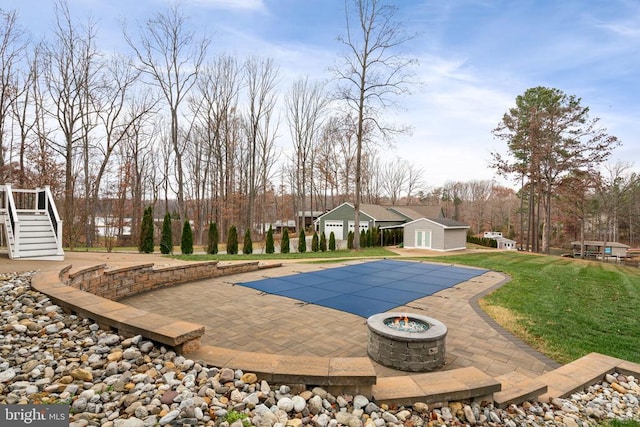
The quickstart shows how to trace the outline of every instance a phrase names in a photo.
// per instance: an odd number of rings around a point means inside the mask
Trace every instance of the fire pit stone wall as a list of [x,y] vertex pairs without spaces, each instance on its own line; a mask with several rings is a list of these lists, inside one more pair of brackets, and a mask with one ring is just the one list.
[[[374,315],[368,318],[367,322],[369,330],[368,339],[368,354],[375,361],[385,366],[405,371],[418,372],[431,371],[445,365],[445,344],[447,329],[445,325],[437,320],[426,316],[393,312],[387,312]],[[424,332],[410,332],[393,329],[386,324],[389,319],[398,318],[404,318],[405,316],[412,320],[427,323],[430,327]]]

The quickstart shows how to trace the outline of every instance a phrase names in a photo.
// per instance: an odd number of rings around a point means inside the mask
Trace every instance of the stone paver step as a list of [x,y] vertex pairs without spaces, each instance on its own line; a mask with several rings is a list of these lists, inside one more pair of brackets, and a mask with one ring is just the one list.
[[189,354],[189,358],[201,360],[209,366],[228,367],[254,373],[261,379],[278,384],[293,384],[320,385],[327,388],[330,393],[339,393],[347,389],[352,393],[371,394],[371,387],[376,381],[376,373],[372,363],[368,357],[327,357],[284,355],[255,352],[248,352],[213,346],[203,346]]
[[379,404],[385,403],[389,405],[411,405],[416,402],[432,403],[462,400],[485,399],[491,400],[493,394],[501,390],[501,383],[492,377],[473,367],[466,367],[452,370],[403,376],[379,378],[372,391],[374,400]]
[[556,397],[565,397],[599,381],[608,373],[613,373],[623,360],[597,353],[591,353],[583,357],[540,376],[540,380],[548,386],[548,392],[540,396],[540,401],[547,402]]
[[497,376],[496,378],[502,385],[502,390],[498,392],[494,393],[494,401],[497,407],[504,408],[512,404],[520,404],[526,401],[530,401],[537,400],[539,396],[547,392],[547,385],[538,378],[531,378],[516,371]]

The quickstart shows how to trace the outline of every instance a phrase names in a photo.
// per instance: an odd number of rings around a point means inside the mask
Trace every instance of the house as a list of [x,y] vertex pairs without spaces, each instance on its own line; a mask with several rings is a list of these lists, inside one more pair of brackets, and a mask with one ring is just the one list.
[[[419,248],[445,251],[466,248],[466,233],[469,226],[465,224],[445,218],[441,206],[426,205],[386,206],[371,204],[360,204],[360,230],[366,230],[378,227],[382,230],[403,230],[404,236],[404,246],[408,248]],[[332,231],[337,241],[346,239],[349,231],[355,231],[354,216],[355,212],[354,207],[351,203],[346,202],[322,215],[316,220],[317,229],[329,236]]]

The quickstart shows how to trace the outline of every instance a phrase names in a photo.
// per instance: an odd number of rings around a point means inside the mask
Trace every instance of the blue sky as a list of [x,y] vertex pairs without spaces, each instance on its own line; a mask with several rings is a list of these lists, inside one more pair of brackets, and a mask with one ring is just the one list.
[[[640,167],[640,84],[640,2],[623,0],[537,0],[396,0],[402,22],[408,32],[418,34],[405,48],[406,54],[420,60],[417,72],[422,84],[400,101],[404,110],[387,112],[388,118],[413,128],[412,134],[396,138],[394,151],[386,150],[384,156],[405,158],[424,169],[426,184],[432,188],[448,182],[495,178],[495,172],[487,167],[491,151],[504,151],[505,143],[494,139],[491,132],[506,111],[514,105],[515,97],[531,87],[548,86],[582,98],[582,102],[609,132],[621,139],[623,146],[616,150],[611,161],[632,162],[634,172]],[[336,39],[344,30],[344,0],[182,0],[181,4],[197,30],[212,36],[212,53],[236,53],[241,56],[258,55],[273,58],[281,70],[281,92],[285,93],[292,81],[305,75],[322,80],[331,78],[327,70],[338,58],[342,48]],[[156,11],[165,10],[168,4],[161,0],[69,0],[68,4],[75,18],[83,22],[90,12],[98,21],[101,47],[106,50],[125,50],[119,23],[126,18],[129,28],[142,23]],[[3,0],[1,8],[19,11],[20,21],[37,38],[52,26],[53,2],[49,0]],[[287,146],[289,137],[284,124],[280,129],[280,144]]]

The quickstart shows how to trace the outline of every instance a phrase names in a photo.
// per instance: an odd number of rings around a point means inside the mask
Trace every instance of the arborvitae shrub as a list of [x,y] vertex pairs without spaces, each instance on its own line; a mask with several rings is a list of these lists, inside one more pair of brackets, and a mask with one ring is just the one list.
[[375,226],[372,232],[372,246],[376,247],[381,245],[380,229],[378,225],[376,228]]
[[318,235],[315,231],[312,238],[311,246],[312,252],[318,252],[319,250],[319,240]]
[[232,225],[229,230],[228,234],[227,243],[227,254],[231,254],[234,255],[238,253],[238,238],[236,226]]
[[243,249],[243,254],[248,255],[246,254],[251,254],[253,253],[252,242],[251,236],[250,229],[247,229],[244,236]]
[[218,253],[218,248],[219,236],[217,228],[217,224],[214,222],[210,222],[208,231],[207,246],[207,254],[213,255]]
[[139,247],[139,252],[144,253],[152,253],[154,250],[154,240],[153,242],[154,235],[153,212],[152,207],[150,206],[144,210],[141,228]]
[[367,229],[366,234],[366,246],[369,247],[373,247],[373,234],[371,229]]
[[359,240],[360,248],[364,248],[367,247],[367,243],[366,232],[364,229],[360,231]]
[[320,251],[324,252],[327,251],[327,241],[326,236],[324,231],[321,233],[319,247]]
[[330,233],[329,242],[329,250],[331,251],[335,251],[336,249],[336,241],[334,232],[332,232]]
[[290,247],[288,229],[283,227],[283,231],[281,243],[281,253],[285,254],[290,252]]
[[354,245],[354,235],[353,231],[349,231],[348,233],[347,240],[347,248],[349,249],[353,249]]
[[182,254],[193,254],[193,235],[189,220],[187,219],[184,223],[182,232],[181,245],[181,250]]
[[164,217],[161,236],[160,245],[160,250],[162,254],[168,254],[172,253],[173,249],[172,232],[171,217],[170,213],[167,212]]
[[271,225],[267,233],[266,239],[265,252],[268,254],[273,254],[275,251],[273,233],[273,232]]
[[306,252],[306,237],[304,231],[305,230],[301,230],[299,234],[298,245],[298,252],[302,253]]

